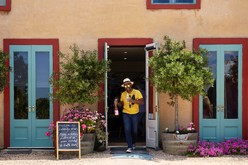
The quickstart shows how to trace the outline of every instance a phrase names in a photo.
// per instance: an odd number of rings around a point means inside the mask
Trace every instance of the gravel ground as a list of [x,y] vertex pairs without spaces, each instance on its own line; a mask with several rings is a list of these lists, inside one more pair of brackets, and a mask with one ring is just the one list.
[[66,155],[64,151],[61,155],[60,153],[60,158],[58,161],[56,158],[55,152],[46,152],[36,151],[29,154],[9,154],[2,152],[0,154],[0,165],[4,164],[13,165],[39,165],[43,164],[50,165],[77,165],[81,164],[90,165],[112,165],[110,164],[117,165],[140,165],[183,165],[233,165],[231,164],[240,165],[248,165],[248,155],[244,156],[239,156],[235,155],[218,157],[206,158],[194,158],[182,156],[178,156],[170,155],[165,153],[161,150],[157,151],[150,149],[148,149],[150,154],[153,156],[152,160],[147,160],[136,158],[113,158],[109,150],[102,152],[95,152],[87,155],[83,155],[81,159],[78,159],[78,155],[67,154]]

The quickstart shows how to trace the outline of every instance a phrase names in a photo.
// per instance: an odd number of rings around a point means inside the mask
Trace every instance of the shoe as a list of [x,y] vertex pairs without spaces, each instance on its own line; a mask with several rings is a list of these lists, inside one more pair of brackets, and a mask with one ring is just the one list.
[[132,151],[131,147],[130,149],[129,147],[126,151],[126,153],[131,153]]
[[132,149],[135,150],[136,149],[136,145],[135,147],[134,143]]

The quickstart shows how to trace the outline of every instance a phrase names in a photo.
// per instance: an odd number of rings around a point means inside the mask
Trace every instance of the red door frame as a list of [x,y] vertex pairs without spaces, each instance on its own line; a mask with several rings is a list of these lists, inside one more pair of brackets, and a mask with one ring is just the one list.
[[[58,72],[59,70],[59,58],[58,54],[59,50],[59,40],[57,39],[4,39],[3,42],[3,51],[9,53],[9,49],[10,45],[52,45],[53,47],[53,70],[54,72]],[[4,147],[6,148],[10,146],[10,87],[8,86],[4,88]],[[59,120],[59,118],[60,106],[58,101],[57,101],[53,103],[53,120],[55,121]],[[8,73],[8,83],[10,79],[9,74]],[[9,62],[8,61],[6,65],[9,66]],[[55,88],[54,91],[55,93]]]
[[[98,40],[98,59],[100,60],[104,59],[104,45],[105,41],[110,47],[113,46],[144,46],[145,49],[145,45],[148,44],[153,43],[153,39],[149,38],[101,38],[99,39]],[[149,89],[149,111],[151,111],[152,113],[153,107],[153,88],[150,84]],[[104,114],[104,101],[102,100],[98,102],[98,111]],[[103,83],[100,87],[100,91],[99,92],[101,96],[103,96],[104,88],[104,87]],[[152,56],[152,52],[149,52],[149,56]]]
[[[193,46],[194,50],[197,50],[201,44],[209,44],[207,45],[216,44],[241,44],[242,46],[242,72],[242,133],[243,139],[248,139],[248,100],[247,102],[248,96],[248,72],[247,74],[248,68],[248,38],[195,38],[193,41]],[[192,103],[193,113],[193,120],[196,125],[196,128],[199,132],[199,96],[195,96],[193,99]]]

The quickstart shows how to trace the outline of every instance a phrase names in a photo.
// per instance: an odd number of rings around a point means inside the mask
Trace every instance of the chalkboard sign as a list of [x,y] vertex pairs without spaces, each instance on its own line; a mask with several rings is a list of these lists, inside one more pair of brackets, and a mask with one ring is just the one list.
[[80,127],[79,122],[62,122],[58,121],[56,124],[56,133],[57,141],[56,139],[57,155],[57,160],[59,157],[59,151],[79,151],[79,158],[81,157],[80,138]]

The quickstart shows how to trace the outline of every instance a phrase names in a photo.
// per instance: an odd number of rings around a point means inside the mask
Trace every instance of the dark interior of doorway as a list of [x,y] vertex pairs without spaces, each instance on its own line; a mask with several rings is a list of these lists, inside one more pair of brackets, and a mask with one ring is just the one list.
[[[119,108],[119,116],[114,116],[114,111],[113,102],[115,97],[119,98],[124,89],[121,85],[124,78],[130,78],[134,83],[134,88],[140,89],[145,92],[145,52],[144,47],[128,46],[129,47],[121,46],[110,47],[108,53],[108,58],[111,62],[110,69],[112,70],[108,74],[108,120],[109,141],[109,146],[117,146],[122,144],[126,142],[125,137],[123,126],[122,114],[122,110],[123,109]],[[145,117],[144,122],[140,122],[139,127],[138,139],[138,143],[145,145],[145,134],[146,136],[145,127]],[[143,96],[144,98],[144,93]]]

